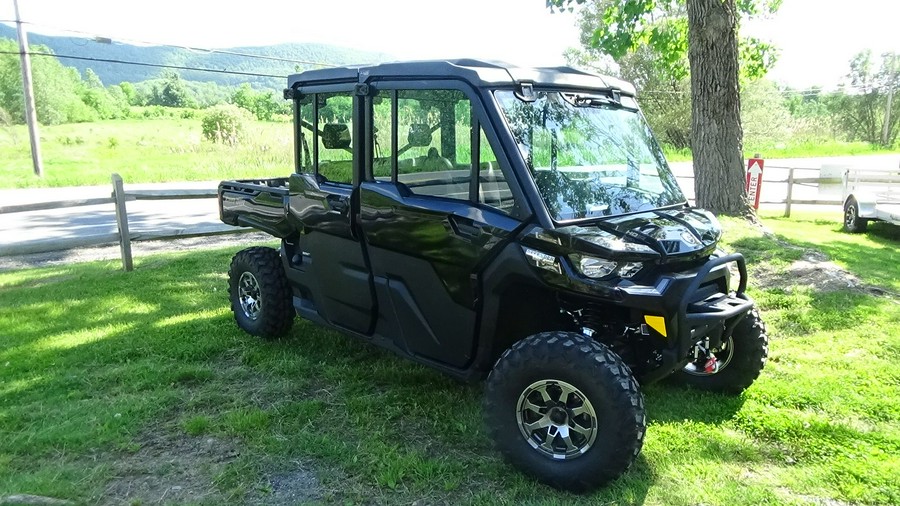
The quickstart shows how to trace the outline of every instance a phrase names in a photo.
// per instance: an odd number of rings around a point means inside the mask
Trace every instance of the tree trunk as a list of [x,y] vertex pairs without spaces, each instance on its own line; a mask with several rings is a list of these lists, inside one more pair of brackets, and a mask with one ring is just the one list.
[[737,19],[735,0],[687,0],[689,47],[688,55],[691,72],[692,110],[692,125],[691,140],[695,181],[695,204],[716,213],[735,215],[746,214],[750,208],[746,196],[742,149],[742,129],[740,119],[740,102],[738,68]]

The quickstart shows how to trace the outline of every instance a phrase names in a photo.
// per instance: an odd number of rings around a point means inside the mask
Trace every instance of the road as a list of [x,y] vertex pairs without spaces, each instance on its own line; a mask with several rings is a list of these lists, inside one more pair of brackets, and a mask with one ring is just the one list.
[[[5,256],[55,250],[53,242],[60,239],[84,238],[84,244],[95,242],[98,237],[108,236],[117,232],[115,213],[113,204],[102,204],[89,206],[8,214],[0,214],[0,256]],[[147,232],[172,231],[187,229],[206,229],[226,226],[219,221],[216,199],[205,199],[128,201],[127,206],[131,236]],[[43,188],[12,190],[0,190],[0,205],[7,206],[78,199],[107,198],[111,195],[112,185],[101,186],[58,188]],[[217,187],[218,181],[126,185],[126,190],[213,189]]]
[[[0,256],[54,250],[54,241],[63,238],[84,238],[86,244],[99,236],[108,236],[117,232],[112,204],[0,215]],[[196,199],[192,200],[132,201],[127,204],[130,231],[134,234],[152,231],[207,228],[222,225],[218,218],[216,199]],[[841,168],[870,169],[896,169],[900,164],[900,154],[816,158],[774,159],[766,161],[764,180],[787,179],[787,167],[815,169],[810,171],[797,171],[795,177],[816,177],[819,169],[832,170],[839,174]],[[51,201],[109,197],[112,185],[89,187],[7,190],[0,190],[0,205],[4,206]],[[217,187],[218,181],[154,184],[125,185],[127,190],[164,189],[211,189]],[[688,197],[693,198],[692,166],[690,162],[676,162],[671,165]],[[815,188],[795,187],[794,199],[840,199],[840,188],[831,188],[829,194],[823,195]],[[784,198],[786,185],[772,183],[763,185],[761,192],[763,200],[780,200]]]

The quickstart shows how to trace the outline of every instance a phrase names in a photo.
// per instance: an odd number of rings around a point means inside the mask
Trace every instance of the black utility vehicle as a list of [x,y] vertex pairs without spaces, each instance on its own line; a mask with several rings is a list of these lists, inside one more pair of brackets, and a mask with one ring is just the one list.
[[767,354],[765,328],[746,293],[746,273],[744,257],[716,250],[721,228],[712,214],[689,206],[638,108],[631,84],[566,68],[517,68],[493,62],[461,60],[400,63],[307,71],[290,77],[284,97],[293,101],[296,168],[288,178],[221,182],[219,189],[221,219],[228,224],[256,227],[281,239],[281,250],[256,247],[236,253],[229,270],[230,301],[239,327],[264,338],[287,333],[296,314],[311,321],[359,337],[461,379],[486,379],[485,421],[499,449],[511,463],[552,486],[582,491],[620,476],[641,450],[646,424],[640,385],[670,376],[697,389],[736,393],[748,387],[763,369]]

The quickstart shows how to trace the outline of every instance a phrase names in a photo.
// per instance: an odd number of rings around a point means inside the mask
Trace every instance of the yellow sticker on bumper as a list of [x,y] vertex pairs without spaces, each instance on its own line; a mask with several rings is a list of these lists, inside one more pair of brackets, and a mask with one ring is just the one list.
[[655,330],[664,337],[667,337],[667,333],[664,316],[657,316],[645,315],[644,317],[645,321],[651,328]]

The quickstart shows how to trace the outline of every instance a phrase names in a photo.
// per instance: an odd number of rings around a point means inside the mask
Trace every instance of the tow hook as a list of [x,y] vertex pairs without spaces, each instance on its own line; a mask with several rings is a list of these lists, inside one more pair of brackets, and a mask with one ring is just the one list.
[[702,362],[702,369],[704,373],[711,374],[718,372],[718,360],[714,353],[709,348],[709,340],[708,338],[701,344],[699,341],[694,348],[694,365],[699,367]]

